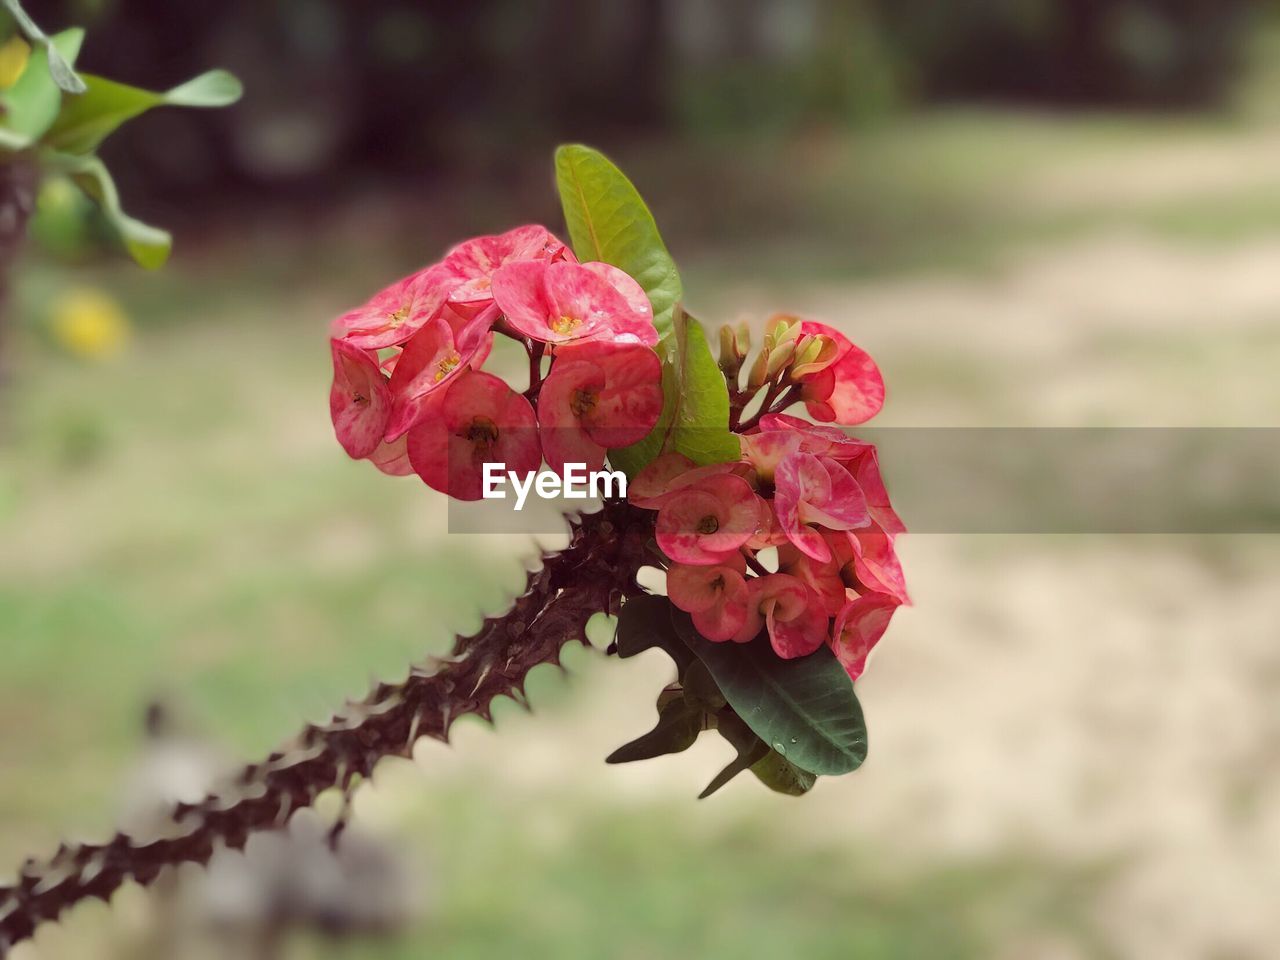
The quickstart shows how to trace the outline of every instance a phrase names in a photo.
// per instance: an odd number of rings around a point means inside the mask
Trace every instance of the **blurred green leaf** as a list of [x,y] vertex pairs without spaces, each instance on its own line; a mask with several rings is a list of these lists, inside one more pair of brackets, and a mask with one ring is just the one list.
[[86,90],[80,97],[67,101],[45,140],[53,148],[62,152],[82,154],[90,152],[123,123],[155,107],[168,106],[207,108],[227,106],[237,101],[243,93],[242,85],[235,76],[224,70],[211,70],[167,91],[157,93],[92,75],[85,74]]
[[69,29],[49,39],[46,45],[34,47],[24,70],[12,87],[3,93],[5,112],[0,124],[0,146],[11,150],[22,149],[36,142],[54,124],[63,101],[63,95],[49,68],[49,57],[52,55],[71,63],[76,59],[84,37],[83,29]]
[[653,306],[654,324],[661,338],[671,330],[673,312],[683,293],[678,271],[659,234],[655,220],[634,186],[620,170],[600,152],[582,145],[562,145],[555,153],[556,180],[573,249],[580,260],[608,262],[632,276],[646,292]]
[[702,712],[681,699],[673,699],[661,708],[657,725],[647,733],[617,749],[606,758],[606,763],[615,764],[649,759],[686,750],[695,742],[703,727]]
[[700,464],[734,461],[741,455],[740,441],[729,429],[729,398],[727,385],[699,322],[678,307],[674,313],[672,330],[658,347],[664,356],[663,373],[664,406],[658,422],[647,437],[628,447],[609,451],[611,465],[633,476],[665,450],[676,450]]
[[751,770],[760,782],[775,792],[793,796],[800,796],[812,789],[817,779],[815,775],[798,767],[776,751],[771,749],[765,756],[752,765]]
[[618,657],[625,659],[655,647],[667,652],[682,672],[695,658],[675,631],[671,618],[671,604],[667,597],[645,594],[628,598],[619,613],[616,640]]
[[117,189],[109,172],[101,160],[93,156],[83,157],[49,154],[48,159],[54,168],[65,173],[77,186],[98,203],[108,221],[118,233],[131,256],[140,265],[148,269],[156,269],[162,266],[168,258],[172,244],[171,236],[167,231],[148,225],[128,216],[121,208]]
[[[73,68],[75,55],[67,56],[66,51],[55,44],[56,38],[50,39],[24,10],[18,0],[3,0],[3,4],[28,40],[45,55],[41,63],[58,90],[73,94],[84,93],[85,85]],[[74,32],[69,30],[58,36]],[[78,53],[79,39],[75,46]],[[82,38],[84,31],[78,31]]]
[[848,676],[826,645],[809,656],[787,661],[777,656],[764,633],[748,644],[712,643],[699,635],[687,614],[673,610],[672,617],[677,633],[708,668],[731,707],[764,742],[801,769],[817,775],[839,775],[858,768],[867,755],[867,733],[862,711]]

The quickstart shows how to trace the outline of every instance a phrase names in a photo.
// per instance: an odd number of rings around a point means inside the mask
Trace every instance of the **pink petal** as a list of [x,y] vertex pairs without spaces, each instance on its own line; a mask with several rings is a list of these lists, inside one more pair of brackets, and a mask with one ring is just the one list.
[[546,289],[547,263],[540,261],[523,261],[506,264],[493,274],[493,296],[496,303],[512,326],[520,332],[539,340],[546,340],[548,318],[553,308]]
[[592,271],[608,282],[623,298],[629,309],[625,313],[613,316],[611,324],[612,340],[636,343],[652,346],[657,343],[657,334],[653,322],[653,315],[651,302],[642,287],[629,275],[617,267],[601,262],[582,263],[583,268]]
[[666,500],[659,512],[656,524],[657,541],[666,555],[677,562],[706,565],[722,562],[725,554],[736,551],[756,529],[759,521],[758,499],[745,481],[730,475],[710,477],[696,486],[679,491]]
[[413,474],[414,470],[408,456],[407,440],[404,436],[393,442],[383,442],[368,458],[378,470],[386,474],[394,476],[405,476]]
[[766,616],[766,623],[774,651],[783,659],[793,659],[811,654],[829,640],[827,632],[829,622],[818,599],[814,597],[802,613],[791,619],[782,620],[775,616]]
[[832,641],[832,649],[852,679],[856,680],[864,670],[868,656],[885,631],[894,612],[900,605],[894,598],[875,593],[870,593],[851,600],[836,620]]
[[[845,425],[855,425],[871,419],[884,406],[885,390],[883,378],[876,364],[869,355],[851,342],[839,331],[827,325],[810,321],[801,324],[802,333],[827,335],[835,341],[839,348],[835,363],[808,382],[815,382],[829,376],[831,380],[831,389],[828,394],[808,403],[810,415],[816,419],[828,421],[833,420]],[[821,388],[815,387],[815,394],[821,393]]]
[[437,265],[408,276],[382,290],[363,305],[337,318],[332,325],[332,335],[360,348],[374,350],[403,343],[422,327],[441,306],[457,282]]
[[578,362],[559,356],[554,363],[550,374],[543,383],[538,395],[537,413],[543,454],[551,468],[563,473],[566,463],[585,463],[588,470],[599,469],[604,463],[605,447],[593,439],[584,427],[582,413],[583,396],[593,398],[604,388],[606,381],[605,372],[593,362]]
[[[754,578],[749,583],[749,610],[757,611],[757,617],[762,616],[770,635],[772,645],[779,656],[789,659],[811,653],[826,640],[827,620],[822,610],[821,601],[809,587],[796,577],[781,573]],[[746,624],[752,623],[750,615]]]
[[865,450],[861,452],[847,465],[863,491],[871,518],[892,538],[906,531],[905,525],[893,508],[880,471],[877,449],[868,443]]
[[825,562],[816,561],[789,542],[779,547],[779,571],[796,577],[809,586],[820,599],[827,616],[836,616],[847,601],[846,589],[835,557]]
[[709,477],[735,473],[744,465],[737,463],[720,463],[697,467],[691,459],[675,451],[670,451],[661,455],[640,472],[628,488],[628,498],[631,503],[649,509],[658,509],[671,494],[679,490],[696,484]]
[[802,435],[792,430],[769,430],[771,431],[742,435],[741,440],[743,457],[755,468],[760,479],[766,483],[773,482],[778,464],[787,456],[802,449],[803,441]]
[[868,526],[871,520],[864,492],[852,475],[841,464],[829,458],[814,458],[827,475],[827,483],[812,488],[812,496],[804,496],[799,511],[800,519],[805,522],[817,524],[832,530],[845,530]]
[[331,343],[334,377],[330,393],[330,411],[337,439],[351,458],[360,459],[369,456],[381,443],[391,411],[390,392],[374,355],[345,341],[334,339]]
[[396,440],[424,417],[427,400],[468,369],[467,360],[457,347],[451,326],[442,316],[436,315],[406,344],[395,366],[389,383],[394,405],[387,431],[387,440]]
[[668,572],[667,584],[668,594],[674,605],[692,615],[695,627],[706,638],[717,642],[731,639],[743,625],[747,611],[748,590],[742,574],[744,566],[740,553],[732,562],[710,566],[692,566],[676,564]]
[[904,606],[911,603],[905,582],[905,576],[890,537],[877,526],[867,529],[849,532],[853,553],[854,572],[860,584],[869,590],[891,596]]
[[434,415],[421,422],[408,433],[408,451],[415,470],[429,486],[462,500],[475,500],[481,497],[484,463],[489,462],[506,464],[504,469],[523,474],[536,470],[541,462],[534,412],[527,400],[513,391],[500,379],[487,373],[468,371],[456,379],[448,389]]
[[784,458],[778,466],[775,475],[774,507],[779,525],[790,541],[813,559],[824,562],[831,558],[831,552],[822,535],[805,524],[802,511],[810,498],[830,498],[830,480],[826,470],[816,456],[804,453],[794,453]]
[[580,419],[591,438],[606,448],[613,449],[636,443],[648,435],[660,417],[664,400],[661,382],[661,362],[653,349],[644,345],[607,342],[594,342],[560,349],[561,359],[585,358],[604,374],[604,380],[595,397],[593,405]]
[[628,487],[628,499],[632,504],[645,508],[656,509],[670,492],[678,478],[695,468],[694,461],[684,455],[674,451],[670,451],[659,456],[637,474]]
[[477,237],[457,245],[448,252],[441,265],[451,275],[467,281],[491,277],[498,268],[509,262],[524,260],[542,260],[563,259],[568,249],[544,227],[537,225],[524,225],[501,234]]

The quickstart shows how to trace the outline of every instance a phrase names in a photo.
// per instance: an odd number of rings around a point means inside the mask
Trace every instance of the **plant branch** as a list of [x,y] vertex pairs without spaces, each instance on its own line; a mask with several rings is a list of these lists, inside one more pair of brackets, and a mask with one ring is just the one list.
[[357,777],[368,778],[379,760],[387,756],[409,757],[418,738],[428,736],[446,742],[453,721],[470,713],[489,719],[493,699],[506,695],[522,700],[526,676],[536,664],[559,662],[562,648],[570,642],[586,643],[585,624],[596,612],[616,613],[623,598],[638,591],[635,578],[652,532],[652,513],[612,500],[599,512],[571,522],[572,542],[563,552],[543,557],[543,568],[529,575],[525,591],[503,616],[486,620],[478,633],[456,639],[452,654],[411,669],[404,681],[382,684],[327,724],[309,726],[289,745],[256,764],[244,767],[228,790],[173,809],[169,833],[143,843],[121,833],[100,844],[65,844],[46,862],[26,861],[13,885],[0,886],[0,958],[16,944],[31,937],[39,923],[54,921],[67,909],[88,898],[107,899],[130,878],[143,886],[154,883],[163,870],[184,863],[205,864],[220,847],[241,848],[253,832],[284,827],[295,810],[313,804],[319,795],[334,787],[347,789]]

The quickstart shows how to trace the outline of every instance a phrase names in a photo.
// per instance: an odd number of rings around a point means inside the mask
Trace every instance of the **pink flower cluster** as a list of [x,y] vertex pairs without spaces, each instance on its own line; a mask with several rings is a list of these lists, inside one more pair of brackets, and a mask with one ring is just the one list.
[[[475,238],[452,249],[443,260],[398,281],[334,322],[330,337],[334,371],[329,407],[338,441],[353,459],[370,459],[381,471],[395,475],[418,474],[430,487],[463,500],[479,499],[485,462],[499,462],[522,474],[538,469],[543,459],[560,472],[569,461],[600,469],[607,449],[633,444],[653,429],[662,408],[661,371],[651,307],[643,288],[624,272],[606,263],[580,263],[563,243],[542,227],[530,224],[500,235]],[[500,377],[483,370],[496,332],[520,342],[529,354],[530,384],[519,393]]]
[[628,497],[634,504],[656,510],[656,542],[671,562],[666,583],[671,603],[690,614],[697,630],[709,640],[747,642],[766,629],[776,654],[786,659],[808,655],[826,642],[852,677],[857,678],[897,607],[910,602],[893,541],[905,528],[890,504],[873,445],[846,436],[841,430],[776,413],[766,415],[742,439],[743,456],[738,462],[698,467],[680,453],[665,453],[636,477]]

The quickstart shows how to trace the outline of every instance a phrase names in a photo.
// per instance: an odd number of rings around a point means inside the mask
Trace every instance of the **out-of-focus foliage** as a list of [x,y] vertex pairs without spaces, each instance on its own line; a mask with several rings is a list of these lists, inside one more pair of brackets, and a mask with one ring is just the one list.
[[[14,169],[64,175],[99,205],[108,223],[117,232],[131,256],[143,267],[157,268],[167,260],[172,241],[168,233],[124,214],[116,187],[107,167],[94,153],[99,144],[123,123],[159,105],[214,107],[229,105],[241,97],[240,81],[225,71],[210,71],[161,94],[74,71],[74,66],[84,39],[84,31],[77,27],[48,36],[24,10],[19,0],[3,0],[3,9],[9,13],[8,36],[0,53],[0,164],[13,164]],[[29,207],[28,201],[15,202],[19,208]]]
[[1220,105],[1242,66],[1243,45],[1254,17],[1266,6],[1257,0],[954,0],[945,4],[924,0],[871,0],[871,5],[900,54],[914,92],[928,99],[980,98],[1099,106],[1200,107]]
[[619,4],[583,0],[419,0],[291,0],[205,4],[150,0],[52,0],[41,9],[53,28],[83,22],[95,38],[85,55],[92,70],[149,88],[166,88],[182,75],[180,65],[229,65],[255,94],[228,114],[165,113],[110,148],[127,180],[146,181],[150,197],[190,200],[201,192],[223,204],[229,191],[278,200],[281,185],[312,198],[327,194],[320,186],[352,189],[374,177],[502,176],[541,156],[551,143],[586,139],[612,145],[620,138],[673,132],[703,139],[744,134],[789,135],[815,128],[865,124],[923,102],[976,98],[1059,104],[1200,107],[1218,103],[1235,80],[1252,19],[1264,9],[1261,0],[791,0],[631,0]]

